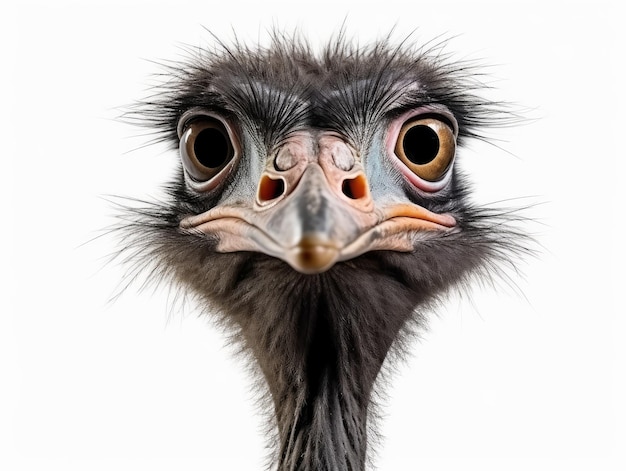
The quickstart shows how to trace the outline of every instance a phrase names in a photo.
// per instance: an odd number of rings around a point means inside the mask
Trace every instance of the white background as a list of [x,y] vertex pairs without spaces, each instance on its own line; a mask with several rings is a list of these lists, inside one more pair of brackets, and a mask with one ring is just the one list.
[[114,303],[108,303],[124,270],[103,260],[116,247],[109,238],[82,245],[111,222],[111,207],[101,195],[156,197],[177,158],[159,147],[139,148],[138,130],[113,120],[119,108],[141,98],[158,67],[149,61],[180,58],[179,43],[202,45],[212,42],[202,25],[228,40],[232,27],[242,39],[254,41],[275,24],[290,31],[297,26],[318,45],[346,19],[347,31],[364,42],[383,35],[396,23],[398,38],[417,28],[416,40],[428,40],[442,34],[453,37],[448,48],[461,58],[481,58],[490,65],[497,97],[523,104],[536,121],[497,133],[503,149],[476,143],[464,152],[464,166],[473,175],[482,203],[527,195],[546,203],[529,212],[542,222],[531,227],[544,247],[539,257],[519,267],[526,275],[515,279],[518,288],[502,285],[477,289],[471,299],[452,297],[414,348],[414,355],[393,380],[381,430],[385,438],[374,461],[380,470],[626,470],[626,365],[623,296],[623,208],[623,76],[624,40],[618,7],[607,2],[318,1],[314,2],[171,1],[25,2],[2,13],[2,151],[1,166],[2,282],[0,344],[0,470],[261,470],[266,454],[263,427],[243,364],[232,357],[219,331],[189,308],[172,307],[166,289],[139,292],[133,287]]

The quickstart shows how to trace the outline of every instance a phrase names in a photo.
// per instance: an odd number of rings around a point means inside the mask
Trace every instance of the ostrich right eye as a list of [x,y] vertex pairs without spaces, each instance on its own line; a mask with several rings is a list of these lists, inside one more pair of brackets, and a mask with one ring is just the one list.
[[451,165],[455,155],[456,143],[456,138],[451,127],[441,120],[427,117],[411,120],[403,125],[400,131],[395,149],[396,156],[418,177],[429,182],[436,182],[444,176]]
[[214,179],[223,172],[235,156],[235,147],[232,139],[225,125],[215,117],[201,116],[190,121],[185,126],[181,136],[179,148],[182,161],[186,171],[192,179],[199,183],[206,182]]

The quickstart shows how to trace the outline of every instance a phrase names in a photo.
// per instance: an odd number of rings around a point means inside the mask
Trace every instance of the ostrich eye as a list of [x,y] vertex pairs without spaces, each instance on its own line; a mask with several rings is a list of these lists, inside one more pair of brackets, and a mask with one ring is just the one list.
[[192,178],[200,182],[205,182],[214,178],[234,159],[235,151],[231,138],[224,124],[216,118],[203,116],[188,122],[180,139],[180,152],[184,167]]
[[450,166],[455,154],[456,140],[453,130],[443,121],[433,118],[420,118],[408,121],[401,128],[395,148],[395,154],[412,172],[420,178],[430,182],[435,182],[442,178]]

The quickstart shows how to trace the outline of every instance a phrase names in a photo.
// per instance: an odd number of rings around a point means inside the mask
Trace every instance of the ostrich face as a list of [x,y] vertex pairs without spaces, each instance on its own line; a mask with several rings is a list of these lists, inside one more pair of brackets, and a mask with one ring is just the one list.
[[168,189],[169,201],[134,210],[125,216],[125,245],[121,251],[134,266],[131,277],[144,270],[157,280],[167,279],[191,293],[231,330],[231,337],[249,352],[266,380],[276,434],[276,460],[279,470],[361,470],[366,462],[367,417],[371,410],[371,392],[389,350],[402,344],[406,334],[423,321],[423,312],[451,286],[462,284],[475,275],[493,276],[496,261],[507,262],[525,250],[518,242],[525,237],[506,223],[517,218],[512,212],[477,208],[467,200],[468,186],[456,167],[457,149],[467,138],[478,137],[481,126],[496,123],[505,117],[497,104],[481,99],[474,92],[479,86],[465,64],[447,65],[440,50],[418,51],[389,47],[384,41],[365,48],[351,46],[341,38],[316,55],[300,40],[276,39],[270,48],[225,47],[221,52],[205,53],[188,63],[169,66],[172,78],[132,116],[155,130],[180,156],[180,170]]
[[280,259],[302,274],[323,273],[338,263],[355,260],[365,253],[384,251],[414,253],[426,242],[463,233],[463,222],[475,215],[466,203],[465,186],[455,167],[457,142],[476,134],[476,128],[501,116],[494,105],[467,92],[477,87],[464,67],[447,65],[438,57],[432,60],[428,52],[388,48],[383,42],[368,48],[353,48],[341,40],[316,57],[305,44],[277,40],[271,48],[254,50],[241,47],[201,57],[190,63],[171,67],[176,77],[150,101],[140,118],[161,132],[163,138],[179,149],[182,166],[181,179],[175,183],[178,206],[170,217],[175,218],[178,231],[210,241],[216,253],[256,252]]

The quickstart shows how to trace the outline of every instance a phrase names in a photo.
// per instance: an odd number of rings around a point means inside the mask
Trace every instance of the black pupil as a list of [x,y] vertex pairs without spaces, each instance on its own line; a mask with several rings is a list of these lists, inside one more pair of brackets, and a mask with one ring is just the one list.
[[199,163],[208,168],[217,168],[223,165],[230,157],[230,146],[227,138],[221,130],[214,128],[208,128],[201,131],[196,138],[194,145],[194,152]]
[[412,163],[419,165],[427,164],[435,159],[439,151],[439,139],[437,133],[432,129],[425,125],[416,125],[407,131],[404,136],[403,145],[403,149],[406,156]]

